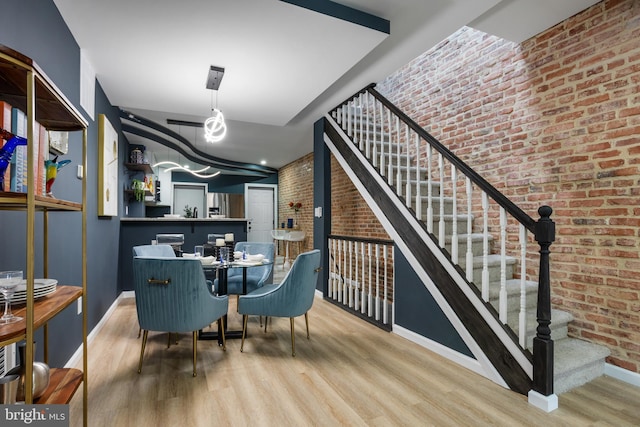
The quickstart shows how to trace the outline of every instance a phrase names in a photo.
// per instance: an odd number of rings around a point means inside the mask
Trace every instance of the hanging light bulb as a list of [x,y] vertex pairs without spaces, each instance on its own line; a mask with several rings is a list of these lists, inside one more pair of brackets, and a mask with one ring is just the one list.
[[[212,114],[204,123],[205,140],[210,143],[217,142],[223,139],[226,134],[227,129],[223,114],[217,107],[217,97],[220,84],[224,74],[224,67],[211,66],[208,73],[206,88],[212,90],[211,97],[211,106]],[[216,108],[213,107],[213,90],[216,90]]]
[[205,137],[206,141],[211,143],[219,141],[223,139],[226,134],[227,129],[222,112],[216,108],[217,109],[212,109],[212,116],[207,119],[204,123],[204,127]]

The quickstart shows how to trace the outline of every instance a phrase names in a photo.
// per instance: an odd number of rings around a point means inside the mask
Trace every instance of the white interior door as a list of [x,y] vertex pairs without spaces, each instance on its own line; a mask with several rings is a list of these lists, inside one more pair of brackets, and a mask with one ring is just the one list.
[[246,218],[249,220],[247,230],[247,241],[254,242],[271,242],[273,239],[271,235],[271,230],[275,228],[276,185],[255,185],[247,184],[245,187],[245,206]]

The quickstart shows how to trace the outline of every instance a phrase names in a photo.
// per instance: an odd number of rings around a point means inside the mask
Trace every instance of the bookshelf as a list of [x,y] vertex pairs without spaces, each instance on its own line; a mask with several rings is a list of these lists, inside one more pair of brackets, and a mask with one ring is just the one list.
[[[56,199],[38,194],[34,173],[28,173],[26,192],[0,192],[0,210],[22,211],[26,217],[26,235],[25,272],[27,286],[26,303],[22,308],[16,307],[15,312],[25,319],[14,324],[0,325],[0,347],[24,340],[26,344],[25,364],[26,368],[25,402],[43,404],[67,404],[82,384],[83,400],[83,425],[87,425],[87,296],[87,265],[86,261],[87,241],[87,186],[86,177],[82,178],[81,201],[71,201]],[[35,141],[34,129],[36,121],[49,130],[82,133],[82,166],[87,172],[87,123],[83,117],[31,59],[7,47],[0,45],[0,99],[23,111],[27,118],[27,141]],[[81,285],[58,284],[55,292],[40,299],[34,299],[34,278],[36,254],[35,229],[36,215],[42,215],[44,243],[42,250],[42,257],[44,276],[48,278],[48,213],[53,211],[80,215],[82,255],[81,266]],[[47,364],[48,346],[56,344],[49,342],[47,323],[64,309],[82,298],[82,328],[83,370],[52,367],[49,387],[38,400],[34,400],[32,391],[34,350],[34,333],[37,328],[44,328],[45,362]],[[34,144],[27,144],[27,169],[33,172],[36,160]]]

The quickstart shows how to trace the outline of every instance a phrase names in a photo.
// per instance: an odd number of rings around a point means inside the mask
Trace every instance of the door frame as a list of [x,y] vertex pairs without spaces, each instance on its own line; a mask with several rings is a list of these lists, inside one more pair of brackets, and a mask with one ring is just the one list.
[[277,217],[278,209],[278,184],[265,184],[249,183],[244,183],[245,218],[250,219],[247,215],[249,211],[248,209],[249,205],[249,199],[248,194],[250,188],[271,188],[273,191],[273,225],[274,229],[277,228],[278,216]]
[[[192,187],[203,188],[204,192],[204,211],[202,215],[205,215],[204,219],[208,217],[208,205],[207,207],[208,202],[207,200],[208,184],[204,183],[184,182],[172,182],[171,187],[171,212],[174,214],[178,214],[182,215],[182,212],[174,212],[174,195],[177,187]],[[199,213],[200,218],[202,218],[201,214]]]

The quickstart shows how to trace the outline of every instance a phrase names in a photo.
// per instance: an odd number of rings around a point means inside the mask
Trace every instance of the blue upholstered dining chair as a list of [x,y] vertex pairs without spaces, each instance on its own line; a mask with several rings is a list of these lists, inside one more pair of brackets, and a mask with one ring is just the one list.
[[321,261],[320,251],[316,249],[299,255],[295,260],[290,270],[280,284],[265,285],[245,295],[240,295],[238,303],[238,312],[243,315],[243,330],[241,348],[242,353],[246,332],[248,315],[256,315],[270,317],[290,317],[292,356],[295,356],[294,318],[304,314],[308,340],[309,335],[308,310],[312,307]]
[[[273,279],[273,265],[275,253],[275,245],[271,242],[236,242],[234,250],[241,252],[249,247],[250,254],[263,254],[264,258],[270,260],[272,263],[262,266],[253,267],[246,269],[247,279],[247,293],[261,287],[266,283],[272,283]],[[227,294],[234,294],[238,295],[242,294],[243,280],[243,268],[229,268],[227,275]],[[218,278],[214,282],[214,289],[219,292],[218,283]]]
[[[172,246],[167,244],[162,244],[158,245],[141,245],[132,247],[133,256],[162,257],[166,257],[175,258],[176,256],[175,252]],[[140,338],[142,331],[140,327],[138,334],[138,338]],[[171,338],[169,333],[168,342],[168,346],[170,346]]]
[[160,244],[158,245],[144,245],[134,246],[132,250],[133,252],[133,256],[158,257],[168,257],[175,258],[176,256],[174,251],[171,245],[165,244]]
[[133,265],[134,288],[136,296],[136,305],[139,324],[144,332],[138,370],[140,374],[149,330],[173,333],[193,332],[193,376],[196,377],[197,341],[198,331],[218,320],[223,340],[223,350],[227,350],[224,334],[224,316],[228,309],[228,296],[214,296],[207,285],[200,260],[194,258],[162,257],[134,257]]

